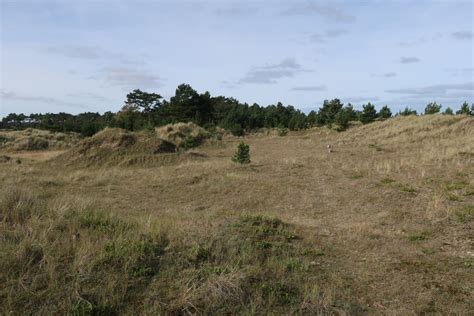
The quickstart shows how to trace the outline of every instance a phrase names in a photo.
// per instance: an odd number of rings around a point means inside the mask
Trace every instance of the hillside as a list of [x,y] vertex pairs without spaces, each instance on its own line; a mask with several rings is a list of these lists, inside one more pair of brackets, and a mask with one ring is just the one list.
[[[156,151],[166,140],[163,129],[153,136],[108,129],[76,144],[48,161],[25,155],[19,164],[13,159],[0,163],[2,190],[0,194],[0,289],[1,313],[58,313],[225,314],[345,314],[471,314],[474,310],[474,117],[431,115],[401,117],[354,127],[340,133],[324,128],[292,132],[282,137],[272,132],[247,135],[244,140],[250,145],[251,164],[241,166],[230,161],[240,138],[231,136],[206,142],[187,151]],[[161,157],[174,157],[161,164]],[[0,148],[0,156],[11,154]]]
[[78,134],[72,133],[54,133],[52,132],[28,128],[28,129],[17,131],[0,130],[0,150],[5,151],[32,151],[52,149],[60,150],[69,148],[79,141],[80,138]]

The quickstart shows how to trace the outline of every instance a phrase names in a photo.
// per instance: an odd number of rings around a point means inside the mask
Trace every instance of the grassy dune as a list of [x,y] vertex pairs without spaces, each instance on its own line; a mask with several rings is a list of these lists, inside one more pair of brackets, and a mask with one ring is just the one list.
[[[323,128],[290,133],[282,138],[273,132],[256,133],[245,138],[250,147],[252,163],[243,167],[230,161],[239,139],[227,136],[219,140],[208,141],[188,151],[166,152],[156,151],[162,144],[155,135],[99,135],[83,141],[66,151],[16,152],[4,149],[0,154],[13,158],[0,160],[0,288],[1,314],[57,313],[86,314],[190,314],[221,314],[225,313],[262,314],[296,313],[303,314],[398,314],[439,313],[472,314],[474,309],[474,120],[464,116],[400,117],[350,129],[342,134]],[[157,135],[170,135],[168,141],[177,139],[173,130],[161,129]],[[332,144],[333,152],[327,153],[326,144]]]

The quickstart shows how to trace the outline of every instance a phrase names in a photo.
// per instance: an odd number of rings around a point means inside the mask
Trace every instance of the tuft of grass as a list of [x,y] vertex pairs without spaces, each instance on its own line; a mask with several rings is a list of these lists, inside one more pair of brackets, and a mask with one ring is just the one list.
[[301,255],[305,256],[316,257],[324,256],[325,254],[322,250],[313,248],[306,248],[308,249],[304,249],[301,253]]
[[469,186],[469,183],[466,181],[463,181],[459,182],[451,182],[446,184],[446,190],[451,191],[457,190],[461,190]]
[[409,185],[405,184],[399,184],[398,187],[399,187],[401,191],[411,193],[415,193],[418,191],[415,188]]
[[371,144],[368,145],[368,147],[376,150],[377,151],[383,151],[383,148],[380,146],[376,144],[371,143]]
[[462,223],[466,223],[472,221],[474,218],[474,205],[466,205],[466,206],[459,208],[455,213],[457,217]]
[[22,224],[29,220],[32,216],[41,214],[42,207],[36,197],[31,195],[24,191],[16,188],[12,188],[2,192],[0,199],[0,222],[10,225],[15,225]]
[[464,193],[464,196],[473,196],[474,194],[474,189],[473,187],[470,187],[466,188],[466,189]]
[[459,201],[462,199],[458,196],[454,194],[448,194],[447,199],[450,201],[455,201],[453,202]]
[[395,182],[395,180],[391,178],[387,177],[386,177],[382,179],[381,178],[381,183],[384,184],[389,184]]
[[420,233],[407,236],[407,239],[412,242],[418,242],[426,240],[428,237],[428,233],[424,232]]

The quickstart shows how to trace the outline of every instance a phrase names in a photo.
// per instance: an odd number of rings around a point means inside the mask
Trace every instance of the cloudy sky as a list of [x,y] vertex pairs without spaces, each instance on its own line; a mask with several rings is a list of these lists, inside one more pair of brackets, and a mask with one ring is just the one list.
[[358,107],[370,100],[379,107],[387,103],[395,111],[408,105],[420,111],[431,100],[457,109],[464,100],[474,102],[474,66],[473,57],[474,35],[473,19],[474,1],[440,1],[384,1],[380,0],[352,1],[234,1],[69,0],[1,0],[1,49],[0,116],[10,113],[113,111],[120,109],[127,92],[136,88],[170,97],[179,83],[187,83],[200,92],[209,91],[213,95],[233,96],[243,102],[267,105],[280,101],[306,111],[319,108],[324,99],[339,98]]

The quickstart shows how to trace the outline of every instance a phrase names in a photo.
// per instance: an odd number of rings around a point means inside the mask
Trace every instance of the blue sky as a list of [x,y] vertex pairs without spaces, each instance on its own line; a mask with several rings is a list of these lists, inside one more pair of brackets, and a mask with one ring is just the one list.
[[344,103],[351,102],[358,107],[369,101],[380,107],[387,103],[395,112],[407,105],[420,111],[431,100],[457,109],[463,101],[474,102],[474,67],[473,54],[474,36],[474,1],[383,1],[379,0],[357,1],[233,1],[71,0],[1,0],[1,49],[0,116],[10,113],[66,112],[75,113],[87,111],[99,112],[119,110],[128,91],[138,88],[170,98],[179,83],[188,83],[199,92],[209,91],[213,95],[233,96],[243,102],[267,105],[280,101],[306,111],[318,108],[325,99],[340,98]]

